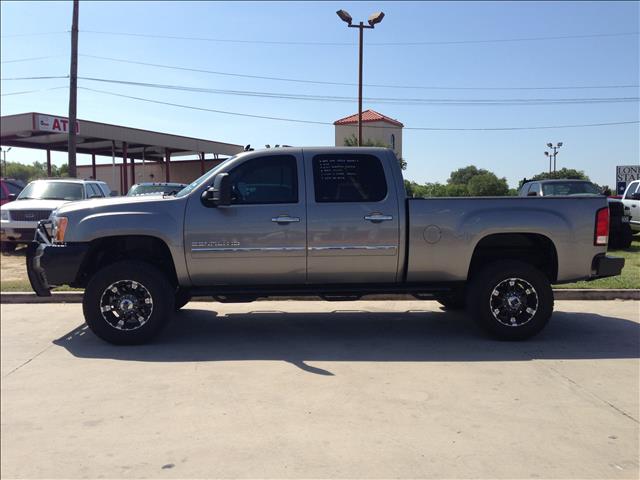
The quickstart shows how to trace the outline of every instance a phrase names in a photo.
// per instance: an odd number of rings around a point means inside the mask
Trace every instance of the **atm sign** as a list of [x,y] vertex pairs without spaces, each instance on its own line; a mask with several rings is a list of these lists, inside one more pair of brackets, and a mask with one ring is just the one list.
[[[44,131],[60,133],[68,133],[69,129],[69,122],[67,118],[61,117],[57,117],[46,115],[37,115],[36,122],[36,129],[40,131]],[[79,133],[79,122],[76,121],[76,133]]]

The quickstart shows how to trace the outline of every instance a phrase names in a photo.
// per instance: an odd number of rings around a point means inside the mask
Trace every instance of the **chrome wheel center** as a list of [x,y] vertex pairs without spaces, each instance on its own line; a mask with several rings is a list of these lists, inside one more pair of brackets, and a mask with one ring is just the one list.
[[538,309],[538,305],[539,301],[537,293],[533,286],[526,280],[519,278],[508,278],[498,283],[492,290],[489,300],[489,307],[494,318],[503,325],[511,327],[517,327],[522,326],[529,322],[535,315]]
[[122,280],[113,283],[106,288],[103,293],[100,300],[100,309],[103,319],[112,327],[119,330],[134,330],[143,326],[149,319],[153,311],[153,299],[148,289],[140,283],[132,280]]

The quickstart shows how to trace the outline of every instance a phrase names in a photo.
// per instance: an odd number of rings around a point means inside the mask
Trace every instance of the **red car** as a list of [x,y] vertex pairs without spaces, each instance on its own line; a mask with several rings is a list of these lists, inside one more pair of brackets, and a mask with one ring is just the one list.
[[11,179],[6,179],[0,178],[0,206],[12,201],[16,199],[17,195],[21,192],[24,186],[20,181]]

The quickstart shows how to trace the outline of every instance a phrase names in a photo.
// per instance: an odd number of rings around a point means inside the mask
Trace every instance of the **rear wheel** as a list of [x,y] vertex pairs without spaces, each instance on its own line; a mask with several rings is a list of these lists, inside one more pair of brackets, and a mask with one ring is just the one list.
[[115,263],[99,270],[88,283],[83,298],[83,311],[87,324],[96,335],[106,341],[115,344],[137,344],[147,342],[162,329],[174,310],[174,290],[164,274],[154,266],[146,263],[128,261]]
[[478,324],[497,338],[508,340],[522,340],[533,336],[540,332],[547,324],[553,311],[554,299],[549,279],[538,269],[526,263],[515,261],[502,261],[486,267],[475,275],[470,284],[468,298],[468,305]]

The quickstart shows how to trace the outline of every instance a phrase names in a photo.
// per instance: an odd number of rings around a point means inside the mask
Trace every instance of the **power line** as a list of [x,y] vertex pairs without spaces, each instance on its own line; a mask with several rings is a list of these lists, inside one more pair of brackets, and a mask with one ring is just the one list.
[[42,89],[23,91],[4,93],[0,94],[1,97],[7,96],[20,95],[33,93],[47,91],[62,89],[65,89],[69,87],[67,86],[58,86],[60,87],[55,87]]
[[2,60],[0,63],[4,64],[13,63],[26,62],[31,61],[35,61],[45,59],[58,58],[62,56],[63,55],[57,55],[53,56],[47,56],[35,57],[19,59],[7,60]]
[[[545,105],[568,104],[615,103],[637,102],[640,97],[606,97],[584,98],[563,98],[557,99],[541,98],[519,99],[452,99],[368,97],[364,99],[370,103],[400,104],[411,105],[462,105],[466,106],[477,105]],[[203,93],[242,96],[311,101],[351,102],[356,101],[354,97],[322,95],[293,94],[270,92],[216,89],[204,88],[129,81],[81,76],[82,80],[141,87],[185,91],[193,93]]]
[[[369,42],[367,46],[414,46],[437,45],[452,45],[518,42],[575,39],[615,37],[638,35],[640,32],[614,32],[612,33],[605,33],[549,36],[508,38],[498,39],[445,40],[404,42]],[[81,33],[148,38],[179,40],[245,44],[284,45],[329,46],[355,46],[354,42],[322,42],[300,41],[258,40],[231,39],[223,38],[201,37],[174,35],[165,35],[108,31],[84,30]]]
[[[468,99],[446,98],[404,98],[382,97],[368,97],[364,100],[370,103],[383,104],[409,105],[414,106],[420,105],[463,106],[509,106],[591,104],[616,103],[626,103],[639,101],[640,97],[599,97],[577,98],[526,98],[504,99]],[[130,81],[82,76],[78,79],[89,81],[138,87],[162,89],[200,93],[280,99],[308,101],[337,102],[345,102],[349,103],[356,101],[354,97],[327,95],[294,94],[275,92],[217,89]],[[55,79],[60,78],[68,78],[68,76],[43,76],[39,77],[17,77],[0,79],[4,81]]]
[[[83,57],[130,64],[183,71],[187,71],[217,75],[244,78],[311,84],[346,86],[356,86],[356,83],[330,81],[310,80],[294,78],[266,76],[226,72],[196,68],[184,67],[137,61],[95,55],[79,54]],[[367,87],[409,89],[442,90],[558,90],[581,89],[603,89],[626,88],[638,88],[640,85],[636,84],[630,85],[610,85],[588,86],[563,86],[541,87],[456,87],[434,86],[402,85],[378,84],[363,84]]]
[[63,79],[68,78],[68,75],[64,75],[62,76],[38,76],[22,77],[18,77],[0,78],[0,81],[12,81],[33,80],[40,80],[59,79]]
[[[139,97],[83,87],[79,87],[79,89],[108,95],[151,103],[193,110],[237,116],[271,120],[306,124],[327,125],[333,125],[333,122],[327,122],[297,119],[232,112],[188,105],[174,103]],[[640,121],[635,121],[612,122],[602,123],[584,124],[545,126],[519,127],[472,128],[451,128],[429,127],[404,127],[404,129],[409,130],[440,131],[502,131],[525,130],[552,129],[570,128],[593,127],[635,124],[639,124]],[[391,127],[369,126],[373,128],[389,128]]]
[[41,36],[52,35],[67,34],[71,32],[67,31],[54,31],[52,32],[35,32],[27,33],[11,34],[1,35],[0,38],[25,37],[28,36]]

